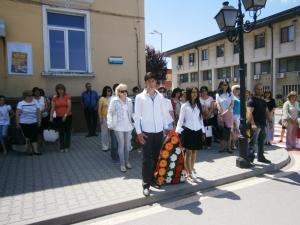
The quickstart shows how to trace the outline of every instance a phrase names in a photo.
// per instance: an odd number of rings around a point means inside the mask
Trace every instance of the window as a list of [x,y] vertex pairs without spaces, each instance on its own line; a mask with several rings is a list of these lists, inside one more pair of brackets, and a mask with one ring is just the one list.
[[212,80],[211,70],[206,70],[202,72],[203,74],[203,81]]
[[[235,66],[234,67],[234,78],[239,78],[240,77],[239,72],[239,65]],[[247,76],[247,64],[245,64],[244,69],[245,76]]]
[[263,33],[256,35],[255,35],[254,39],[255,37],[255,44],[254,48],[257,49],[266,47],[265,46],[265,34],[263,31]]
[[270,61],[265,61],[263,62],[258,62],[254,64],[254,74],[256,75],[265,74],[269,74],[270,72]]
[[224,55],[224,50],[225,52],[224,45],[224,44],[217,46],[216,51],[217,58],[218,57],[223,57]]
[[234,78],[239,78],[240,77],[239,72],[239,66],[234,66]]
[[231,68],[229,67],[225,67],[223,68],[218,68],[217,71],[217,78],[220,79],[226,79],[231,78]]
[[190,72],[191,82],[198,82],[199,79],[198,72],[192,72],[191,74]]
[[208,49],[203,49],[201,52],[201,57],[202,61],[207,60],[208,60]]
[[295,84],[292,84],[288,85],[284,85],[282,86],[283,92],[282,91],[284,99],[286,99],[286,98],[289,92],[290,93],[291,91],[295,91],[299,94],[297,95],[300,95],[300,85],[298,84],[299,85]]
[[66,12],[58,9],[53,9],[50,7],[44,7],[44,18],[46,26],[44,27],[45,43],[45,49],[46,71],[71,72],[90,72],[92,68],[89,68],[89,43],[88,39],[89,31],[89,16],[88,12],[72,10]]
[[300,71],[300,56],[295,56],[297,57],[293,57],[287,58],[279,59],[279,72],[287,72]]
[[189,64],[194,64],[195,62],[195,53],[189,53]]
[[233,46],[233,54],[235,54],[239,53],[239,44],[238,43],[234,43]]
[[289,42],[294,40],[294,26],[293,25],[291,26],[286,27],[282,28],[281,29],[281,43]]
[[183,64],[183,57],[182,56],[178,56],[177,60],[177,64],[178,66],[182,66]]
[[179,77],[179,82],[180,84],[185,83],[189,82],[188,81],[188,74],[187,73],[185,74],[180,74]]

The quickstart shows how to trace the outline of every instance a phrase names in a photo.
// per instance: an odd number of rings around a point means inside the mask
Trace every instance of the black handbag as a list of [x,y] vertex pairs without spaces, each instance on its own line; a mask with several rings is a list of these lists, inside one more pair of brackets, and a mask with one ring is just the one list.
[[16,128],[13,135],[12,144],[17,145],[25,145],[26,143],[26,139],[23,132],[21,128]]

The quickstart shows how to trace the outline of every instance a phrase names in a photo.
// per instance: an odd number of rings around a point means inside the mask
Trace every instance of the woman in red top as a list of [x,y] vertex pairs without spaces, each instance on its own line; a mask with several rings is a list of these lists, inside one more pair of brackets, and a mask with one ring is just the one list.
[[59,132],[60,146],[60,151],[63,152],[68,152],[69,148],[70,148],[71,136],[72,115],[71,110],[71,97],[66,94],[66,89],[64,85],[62,84],[57,84],[55,88],[57,96],[56,94],[52,99],[51,109],[50,116],[50,122],[54,122],[54,123],[57,128]]

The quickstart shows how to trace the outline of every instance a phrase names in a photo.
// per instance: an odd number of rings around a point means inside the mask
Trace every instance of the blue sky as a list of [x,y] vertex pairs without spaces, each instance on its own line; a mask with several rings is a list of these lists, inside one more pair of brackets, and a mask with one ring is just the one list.
[[[160,50],[160,35],[153,35],[149,34],[151,31],[156,30],[163,33],[163,52],[180,46],[206,37],[218,33],[219,31],[218,27],[215,21],[214,17],[220,9],[224,0],[212,0],[208,1],[202,0],[145,0],[145,30],[146,44],[153,46],[158,50]],[[300,0],[268,0],[265,8],[261,10],[261,14],[258,19],[265,17],[290,8],[300,5]],[[238,0],[230,0],[230,5],[237,7]]]

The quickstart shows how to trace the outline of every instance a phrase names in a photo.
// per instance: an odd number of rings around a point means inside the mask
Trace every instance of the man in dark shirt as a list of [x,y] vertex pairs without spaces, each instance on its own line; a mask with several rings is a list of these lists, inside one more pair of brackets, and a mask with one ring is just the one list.
[[97,115],[97,111],[98,95],[96,91],[92,90],[92,85],[89,83],[85,83],[86,91],[83,92],[81,96],[81,101],[84,108],[84,113],[87,125],[88,131],[88,133],[86,137],[97,136],[96,132],[98,113]]
[[263,86],[261,83],[257,83],[254,88],[254,96],[251,97],[247,103],[247,121],[251,124],[251,128],[253,132],[253,133],[250,139],[249,148],[249,159],[252,163],[253,162],[255,155],[254,155],[256,144],[258,149],[257,154],[257,160],[260,162],[267,163],[271,163],[271,161],[267,160],[264,155],[264,146],[266,135],[266,122],[268,118],[269,114],[266,102],[264,100],[262,97],[263,93]]

